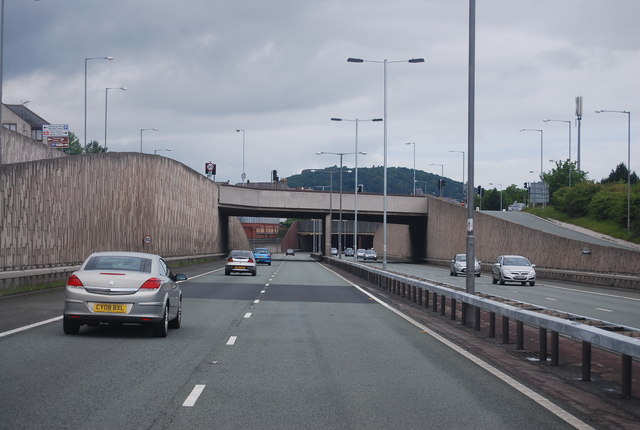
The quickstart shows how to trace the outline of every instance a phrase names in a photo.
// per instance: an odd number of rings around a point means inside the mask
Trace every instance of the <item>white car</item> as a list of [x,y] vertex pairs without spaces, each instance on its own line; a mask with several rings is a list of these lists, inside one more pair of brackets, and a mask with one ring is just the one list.
[[182,311],[182,293],[176,282],[187,280],[186,275],[172,273],[165,261],[157,255],[133,252],[99,252],[91,254],[77,271],[73,272],[68,279],[65,291],[65,302],[63,316],[63,329],[65,334],[78,334],[82,325],[98,326],[102,324],[135,324],[150,325],[155,337],[167,337],[168,328],[177,328],[181,327]]
[[356,254],[356,258],[360,259],[364,259],[365,255],[365,249],[357,249]]
[[535,265],[531,264],[529,260],[523,256],[513,255],[504,255],[498,257],[492,268],[492,283],[495,284],[499,283],[504,286],[506,282],[518,282],[525,286],[527,282],[531,286],[535,286],[536,274],[534,269]]
[[336,256],[338,255],[338,251],[337,248],[331,248],[331,251],[330,249],[331,256]]
[[225,268],[225,275],[229,275],[234,272],[249,273],[253,276],[257,276],[256,259],[253,252],[244,250],[232,250],[228,256]]
[[[466,259],[466,254],[456,254],[450,262],[450,275],[453,276],[462,275],[466,275],[467,266]],[[480,262],[476,258],[474,266],[475,276],[480,278],[481,270]]]

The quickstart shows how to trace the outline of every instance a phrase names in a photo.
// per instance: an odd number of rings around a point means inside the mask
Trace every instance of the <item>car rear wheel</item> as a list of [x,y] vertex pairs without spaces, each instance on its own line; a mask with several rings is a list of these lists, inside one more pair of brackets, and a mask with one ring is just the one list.
[[81,322],[72,320],[64,316],[63,321],[63,330],[65,334],[70,335],[77,335],[79,332],[80,327],[80,323]]
[[257,274],[257,270],[255,270],[252,272],[251,273],[252,276],[256,276]]
[[168,310],[166,304],[165,306],[163,316],[161,321],[153,324],[153,335],[156,337],[166,337],[168,333],[168,323],[169,325],[168,316]]
[[227,269],[225,269],[225,276],[229,276],[230,275],[231,271]]
[[535,285],[535,281],[531,281],[529,284],[530,286],[534,286]]
[[502,277],[502,275],[500,275],[500,281],[499,279],[500,285],[505,285],[505,281]]

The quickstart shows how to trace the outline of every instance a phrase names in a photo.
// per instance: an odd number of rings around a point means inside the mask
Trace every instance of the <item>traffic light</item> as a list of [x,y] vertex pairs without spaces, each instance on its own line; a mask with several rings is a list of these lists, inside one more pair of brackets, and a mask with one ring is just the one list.
[[482,189],[480,185],[478,186],[477,187],[477,194],[481,196],[481,193]]
[[272,170],[272,181],[274,182],[278,182],[279,180],[279,178],[277,174],[277,170],[273,169],[275,170]]
[[528,182],[525,182],[524,184],[524,188],[527,189],[528,189]]

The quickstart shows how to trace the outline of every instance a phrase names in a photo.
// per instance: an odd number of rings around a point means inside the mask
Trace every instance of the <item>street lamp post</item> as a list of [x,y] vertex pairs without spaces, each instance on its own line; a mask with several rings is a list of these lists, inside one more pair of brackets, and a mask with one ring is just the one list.
[[104,141],[105,153],[108,149],[107,144],[107,123],[108,101],[108,91],[116,89],[125,91],[128,89],[127,88],[123,86],[121,87],[109,87],[105,88],[105,126],[104,137]]
[[455,153],[461,153],[462,155],[462,189],[463,187],[462,199],[464,202],[465,190],[465,151],[451,150],[448,152]]
[[384,154],[383,183],[383,269],[387,269],[387,63],[393,63],[407,62],[410,63],[422,63],[426,60],[422,58],[414,58],[406,60],[399,60],[389,61],[385,59],[381,61],[375,60],[367,60],[359,58],[348,58],[346,62],[359,63],[369,62],[374,63],[383,63],[383,110],[384,136],[383,140],[384,144]]
[[429,166],[440,166],[441,168],[441,174],[439,182],[440,186],[439,185],[440,193],[440,197],[443,197],[443,190],[442,181],[444,176],[443,173],[443,169],[444,165],[443,164],[433,163],[434,164],[429,164]]
[[245,169],[245,129],[236,129],[236,132],[242,132],[242,172],[241,177],[243,188],[245,185],[246,174]]
[[570,188],[571,186],[571,155],[572,147],[571,149],[572,144],[571,131],[571,121],[567,120],[548,119],[544,119],[543,122],[560,122],[567,123],[568,125],[569,153],[568,151],[569,157],[568,156],[569,165],[569,175],[568,184]]
[[415,146],[415,142],[407,142],[406,145],[413,145],[413,193],[412,195],[416,196],[416,184],[415,186],[416,180],[416,159]]
[[87,142],[87,65],[88,61],[95,60],[113,60],[114,58],[110,56],[105,57],[90,57],[84,59],[84,145],[86,148]]
[[[354,250],[358,248],[357,242],[358,226],[357,227],[358,221],[358,154],[366,155],[366,152],[358,152],[358,125],[360,121],[367,121],[378,122],[383,120],[380,118],[376,118],[364,120],[354,119],[335,118],[331,118],[332,121],[349,121],[355,123],[355,162],[354,195],[354,217],[353,240],[353,244]],[[357,256],[354,251],[354,261],[357,261]]]
[[630,121],[631,111],[607,110],[596,110],[596,113],[618,113],[627,115],[628,123],[628,131],[627,135],[628,141],[628,158],[627,167],[628,173],[627,202],[627,233],[630,229],[630,205],[631,185],[631,181],[630,152],[630,129],[631,119]]
[[[340,191],[339,198],[339,214],[338,237],[338,256],[340,260],[342,257],[342,194],[343,186],[342,188],[343,180],[343,156],[346,155],[356,154],[353,152],[340,153],[334,152],[326,152],[322,151],[320,152],[316,152],[317,155],[325,155],[323,154],[338,155],[340,158],[340,183],[339,187]],[[362,155],[366,155],[366,153],[361,152]]]
[[495,183],[488,183],[491,185],[499,185],[500,187],[500,211],[504,210],[503,209],[503,185],[501,184]]
[[143,153],[143,132],[146,131],[158,131],[158,129],[156,128],[142,128],[144,129],[140,129],[140,153]]

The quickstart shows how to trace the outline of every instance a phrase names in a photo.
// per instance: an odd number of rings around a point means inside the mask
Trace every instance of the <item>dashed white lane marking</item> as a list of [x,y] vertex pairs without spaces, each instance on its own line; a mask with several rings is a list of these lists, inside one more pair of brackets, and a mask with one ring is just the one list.
[[267,290],[261,290],[261,294],[264,294],[266,291]]
[[182,405],[184,407],[193,407],[201,394],[203,391],[205,387],[205,385],[199,384],[197,384],[193,389]]
[[265,287],[267,287],[271,284],[267,283],[266,282]]
[[230,336],[229,340],[227,341],[226,345],[230,346],[234,345],[237,339],[237,336]]
[[25,326],[14,329],[0,333],[0,337],[3,337],[33,328],[53,322],[61,320],[64,316],[60,316],[53,318],[35,323]]
[[245,319],[247,319],[251,317],[252,313],[246,313],[244,316]]
[[253,300],[255,301],[252,303],[257,304],[261,301],[259,299],[255,299],[257,300]]
[[544,298],[551,301],[557,301],[557,299],[548,297]]
[[433,331],[426,326],[418,322],[407,315],[389,305],[364,289],[348,280],[339,274],[320,264],[321,267],[330,272],[372,299],[390,311],[396,314],[421,330],[471,361],[535,402],[572,426],[581,430],[595,430],[595,429],[555,404],[488,363]]
[[594,309],[606,312],[613,312],[612,310],[603,308],[596,308]]

